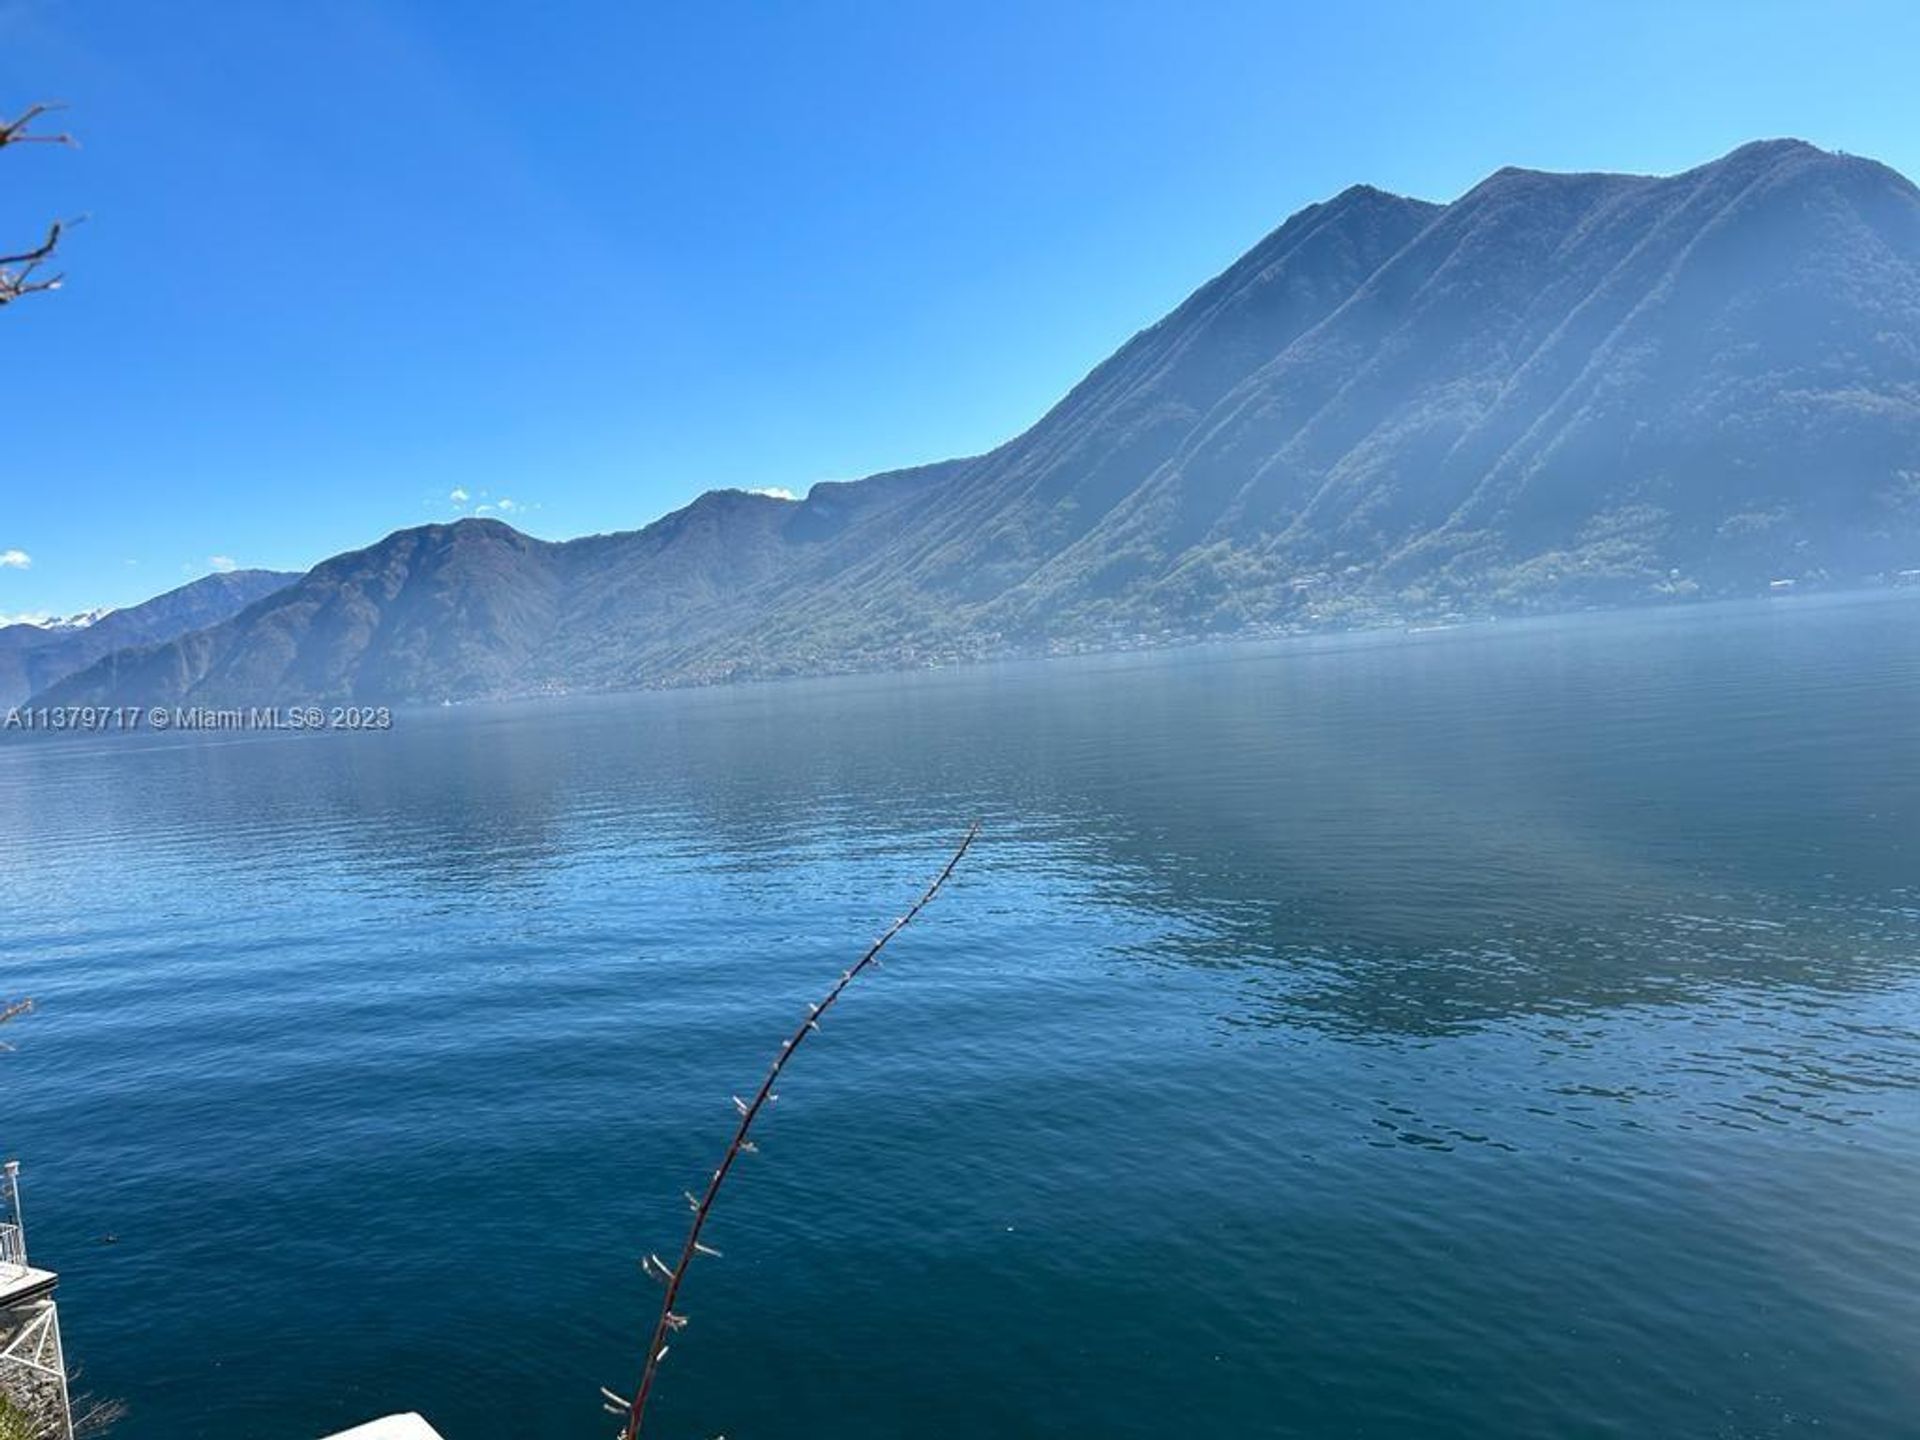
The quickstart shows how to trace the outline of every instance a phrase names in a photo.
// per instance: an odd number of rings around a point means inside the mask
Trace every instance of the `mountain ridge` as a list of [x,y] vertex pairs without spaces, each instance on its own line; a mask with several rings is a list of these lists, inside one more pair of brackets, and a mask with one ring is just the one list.
[[1838,583],[1920,566],[1920,190],[1887,166],[1791,140],[1762,140],[1670,177],[1501,168],[1444,206],[1359,184],[1298,212],[1094,368],[1023,433],[983,454],[813,489],[798,501],[717,490],[639,530],[547,543],[500,528],[418,527],[324,563],[290,589],[204,631],[117,657],[53,688],[48,697],[423,699],[684,683],[1458,613],[1509,613],[1754,592],[1776,578]]
[[129,607],[88,612],[88,623],[44,627],[28,624],[0,626],[0,706],[14,706],[121,648],[167,642],[222,620],[259,598],[302,578],[298,573],[245,569],[210,574]]

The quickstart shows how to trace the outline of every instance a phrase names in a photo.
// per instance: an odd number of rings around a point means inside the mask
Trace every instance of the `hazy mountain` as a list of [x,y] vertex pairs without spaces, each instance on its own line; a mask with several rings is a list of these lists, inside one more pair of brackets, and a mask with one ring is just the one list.
[[533,539],[497,520],[471,519],[401,531],[368,548],[336,557],[224,622],[166,643],[122,650],[46,693],[49,703],[77,703],[107,696],[244,704],[297,699],[436,699],[655,683],[662,675],[690,676],[686,656],[728,632],[754,605],[753,597],[938,482],[946,467],[933,466],[852,483],[818,485],[803,503],[739,491],[713,492],[642,530],[553,543]]
[[0,627],[0,706],[11,706],[123,647],[164,643],[226,619],[254,601],[301,578],[296,574],[261,570],[238,570],[210,575],[128,609],[95,611],[45,625],[17,624]]
[[1128,342],[1026,433],[984,456],[812,491],[804,502],[716,493],[642,531],[549,545],[482,521],[409,532],[323,565],[290,590],[218,627],[80,676],[57,694],[253,700],[307,696],[414,698],[696,681],[1157,636],[1756,592],[1777,578],[1845,584],[1920,566],[1920,191],[1880,164],[1776,140],[1671,178],[1500,171],[1445,207],[1358,187],[1298,214],[1163,320]]

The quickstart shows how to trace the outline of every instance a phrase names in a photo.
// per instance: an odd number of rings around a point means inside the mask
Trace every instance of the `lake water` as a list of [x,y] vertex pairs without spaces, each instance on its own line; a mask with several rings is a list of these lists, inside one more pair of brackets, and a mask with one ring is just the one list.
[[41,1001],[0,1062],[0,1146],[23,1158],[35,1257],[61,1269],[67,1344],[92,1389],[130,1402],[127,1437],[304,1438],[390,1409],[421,1408],[453,1440],[608,1434],[595,1387],[630,1388],[658,1296],[634,1261],[678,1242],[685,1208],[782,1033],[982,817],[984,834],[952,885],[804,1050],[708,1234],[727,1257],[697,1269],[649,1435],[749,1437],[1214,1436],[1412,1437],[1920,1435],[1920,597],[1771,604],[722,690],[410,712],[386,735],[44,738],[0,744],[0,991]]

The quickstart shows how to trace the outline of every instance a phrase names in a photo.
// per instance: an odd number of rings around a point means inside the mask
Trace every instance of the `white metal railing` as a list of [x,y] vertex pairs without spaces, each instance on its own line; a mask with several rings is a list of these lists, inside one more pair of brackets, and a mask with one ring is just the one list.
[[24,1269],[27,1263],[23,1237],[19,1226],[11,1223],[0,1222],[0,1268]]

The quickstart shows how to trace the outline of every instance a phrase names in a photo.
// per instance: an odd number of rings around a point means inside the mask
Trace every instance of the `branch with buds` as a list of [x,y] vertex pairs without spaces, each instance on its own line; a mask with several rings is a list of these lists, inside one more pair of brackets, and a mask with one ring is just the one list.
[[[0,307],[25,295],[59,288],[64,278],[60,273],[38,278],[36,272],[55,253],[67,223],[56,221],[50,226],[45,240],[36,248],[13,255],[0,256]],[[37,143],[73,146],[78,144],[69,133],[45,134],[29,133],[34,121],[60,106],[42,103],[31,106],[12,122],[0,122],[0,150],[12,145]]]
[[878,964],[881,951],[937,896],[978,835],[981,824],[975,820],[944,867],[911,907],[874,941],[854,966],[845,971],[820,1001],[809,1005],[807,1017],[790,1037],[784,1040],[752,1100],[731,1097],[739,1120],[719,1167],[713,1171],[702,1195],[684,1192],[692,1217],[677,1263],[670,1265],[655,1253],[641,1260],[641,1270],[664,1287],[661,1311],[652,1333],[638,1387],[630,1398],[602,1386],[606,1410],[625,1419],[619,1433],[623,1440],[637,1440],[661,1363],[670,1350],[669,1337],[685,1327],[689,1317],[675,1308],[688,1271],[696,1257],[720,1258],[720,1252],[702,1243],[702,1232],[724,1183],[741,1155],[756,1152],[749,1131],[764,1108],[778,1098],[774,1088],[790,1059],[809,1035],[819,1030],[819,1020],[863,971]]

